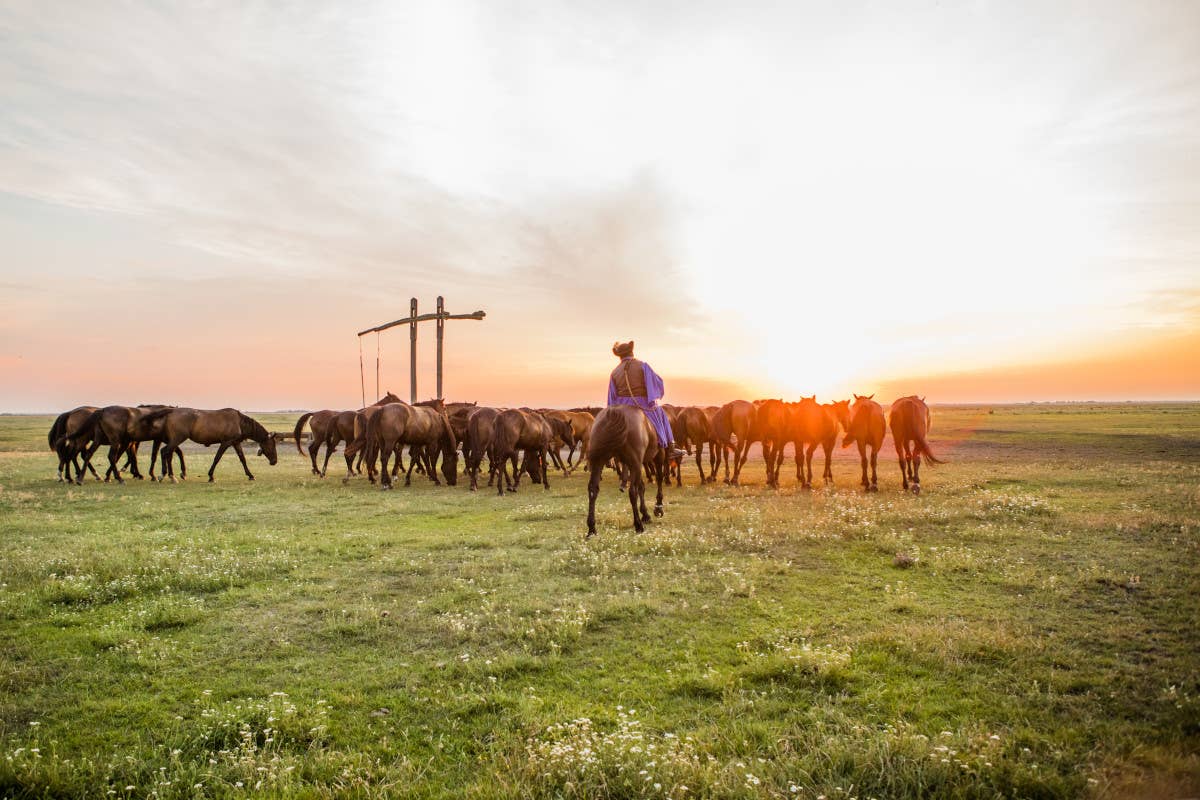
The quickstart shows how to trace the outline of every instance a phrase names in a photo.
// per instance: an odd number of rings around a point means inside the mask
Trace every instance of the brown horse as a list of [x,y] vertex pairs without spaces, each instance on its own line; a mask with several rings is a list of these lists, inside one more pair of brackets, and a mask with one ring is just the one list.
[[678,430],[675,431],[677,446],[682,446],[690,455],[693,445],[695,449],[695,457],[701,484],[708,482],[703,469],[702,455],[704,445],[709,442],[711,454],[711,445],[712,433],[708,417],[703,409],[693,406],[680,408]]
[[[500,415],[500,411],[494,408],[482,407],[473,411],[468,418],[467,430],[463,445],[464,454],[467,470],[471,477],[470,490],[476,492],[478,485],[478,475],[483,456],[489,452],[496,418]],[[495,476],[494,461],[489,466],[489,477],[488,486],[491,486]]]
[[[576,412],[542,408],[539,412],[550,421],[556,433],[568,450],[564,468],[568,476],[585,458],[593,417],[585,412]],[[572,464],[576,448],[581,446],[579,460]]]
[[[877,456],[884,440],[886,429],[885,415],[880,404],[873,400],[874,395],[862,396],[855,394],[848,422],[845,426],[846,433],[841,447],[845,448],[853,444],[857,444],[862,470],[861,484],[866,492],[877,492]],[[868,464],[867,451],[870,447],[870,478],[868,481]]]
[[645,531],[644,524],[651,519],[645,504],[645,480],[642,473],[646,466],[650,467],[657,484],[655,516],[663,516],[663,484],[666,472],[666,451],[659,444],[657,435],[647,416],[635,406],[615,405],[601,410],[595,419],[588,458],[590,474],[588,488],[588,538],[596,533],[595,510],[603,468],[612,458],[629,481],[629,497],[635,530],[640,533]]
[[207,446],[218,444],[218,449],[208,473],[209,482],[213,482],[215,469],[226,450],[232,447],[238,456],[248,479],[253,481],[254,477],[247,465],[241,442],[249,439],[256,442],[272,466],[277,463],[276,437],[267,431],[261,424],[236,409],[202,410],[179,408],[172,408],[153,412],[146,417],[151,423],[159,416],[164,417],[163,436],[165,471],[174,484],[175,478],[171,454],[179,448],[183,441],[188,440]]
[[[81,440],[77,437],[69,440],[66,432],[78,429],[83,423],[99,407],[89,406],[81,406],[58,415],[48,434],[48,447],[58,455],[57,481],[71,483],[81,483],[85,473],[89,468],[96,479],[100,481],[100,476],[91,465],[89,458],[84,458],[83,467],[79,466],[78,457],[87,450],[90,443],[87,439]],[[71,479],[71,467],[75,468],[77,478]]]
[[[153,416],[154,412],[171,408],[163,405],[140,405],[136,407],[110,406],[96,410],[69,433],[69,438],[109,444],[109,467],[105,474],[104,481],[115,478],[119,483],[123,483],[118,463],[122,455],[127,456],[127,467],[133,477],[139,480],[143,478],[137,464],[137,445],[143,441],[153,441],[149,478],[154,479],[154,466],[164,435],[164,423],[161,415]],[[85,463],[90,468],[90,456],[95,452],[94,448],[84,453]],[[163,451],[164,470],[169,451]]]
[[[298,451],[303,455],[301,441],[304,425],[308,422],[312,435],[308,450],[311,461],[312,474],[324,478],[327,473],[328,462],[337,445],[343,441],[350,441],[353,435],[353,424],[355,411],[323,410],[304,414],[298,421],[294,429],[294,437]],[[372,406],[379,406],[401,400],[389,391]],[[317,456],[323,443],[327,447],[323,468],[317,469]]]
[[411,405],[401,402],[386,404],[368,418],[365,435],[366,461],[372,466],[378,456],[380,460],[379,469],[381,490],[389,490],[393,488],[388,459],[393,452],[397,453],[406,445],[410,446],[410,462],[405,481],[406,486],[410,485],[412,472],[419,458],[424,461],[427,474],[436,485],[440,485],[436,472],[431,451],[435,449],[443,458],[443,474],[451,486],[457,481],[457,440],[440,400],[432,407],[427,400],[425,405]]
[[889,414],[889,423],[902,474],[902,484],[905,491],[911,490],[915,495],[920,493],[919,469],[921,465],[921,456],[924,455],[931,465],[945,463],[934,456],[926,440],[931,423],[930,411],[922,398],[913,395],[901,398],[893,402]]
[[790,438],[792,416],[782,399],[769,399],[757,402],[757,425],[762,444],[763,457],[766,467],[766,485],[770,488],[778,488],[779,469],[783,461],[785,447]]
[[834,482],[831,467],[831,453],[836,441],[840,420],[848,420],[848,400],[826,405],[817,403],[814,396],[802,398],[799,403],[788,404],[791,414],[791,433],[790,440],[794,442],[797,480],[803,490],[811,490],[813,481],[812,460],[818,445],[822,448],[824,455],[823,479],[826,485]]
[[702,410],[708,423],[709,437],[708,441],[710,470],[707,482],[715,483],[717,469],[723,461],[726,454],[726,449],[716,435],[716,419],[721,407],[717,406],[703,406]]
[[[754,404],[743,400],[736,400],[725,404],[717,413],[714,423],[714,435],[725,453],[725,483],[735,486],[739,485],[740,473],[746,461],[751,444],[759,438],[757,427],[757,410]],[[728,458],[730,449],[733,453],[734,467],[732,481],[729,476],[729,462]]]
[[514,477],[510,491],[517,491],[522,471],[518,469],[517,456],[519,450],[527,450],[529,456],[535,457],[538,471],[545,489],[549,489],[547,462],[549,448],[554,436],[551,426],[545,418],[535,412],[518,409],[508,409],[500,413],[494,423],[489,458],[499,471],[505,482],[497,481],[498,495],[503,496],[507,479],[507,461],[512,460]]

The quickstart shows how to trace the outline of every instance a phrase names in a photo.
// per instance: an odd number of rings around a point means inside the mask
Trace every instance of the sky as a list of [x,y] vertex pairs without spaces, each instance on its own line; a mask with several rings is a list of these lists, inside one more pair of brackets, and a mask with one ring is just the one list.
[[[56,411],[84,404],[155,402],[262,410],[353,407],[375,399],[375,352],[381,352],[381,386],[408,397],[408,330],[362,338],[367,386],[360,380],[358,331],[407,315],[410,296],[429,312],[440,293],[452,313],[486,310],[487,319],[447,324],[446,397],[507,406],[602,403],[615,340],[629,340],[665,379],[670,403],[719,403],[733,398],[921,394],[936,402],[1200,398],[1200,2],[643,2],[59,3],[10,1],[0,11],[0,411]],[[434,394],[434,328],[419,331],[419,396]]]

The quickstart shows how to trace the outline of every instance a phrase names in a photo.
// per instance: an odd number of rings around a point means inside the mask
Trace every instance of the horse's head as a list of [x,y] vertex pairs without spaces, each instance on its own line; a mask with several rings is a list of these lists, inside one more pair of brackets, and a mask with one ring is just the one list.
[[269,434],[260,442],[259,455],[265,455],[272,466],[277,464],[277,435],[273,433]]
[[849,428],[850,420],[850,404],[849,400],[842,400],[831,403],[831,409],[834,416],[837,421],[845,430]]
[[444,478],[449,486],[456,486],[457,482],[459,455],[457,448],[447,446],[442,449],[442,461],[440,469]]
[[874,397],[874,393],[870,394],[872,395],[862,396],[853,393],[854,402],[855,406],[861,402],[871,401]]

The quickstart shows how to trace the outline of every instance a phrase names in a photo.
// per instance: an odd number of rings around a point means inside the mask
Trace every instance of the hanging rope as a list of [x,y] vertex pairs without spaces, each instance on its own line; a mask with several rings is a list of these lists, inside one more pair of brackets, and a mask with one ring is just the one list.
[[377,353],[376,360],[376,389],[377,401],[382,396],[380,393],[380,372],[381,348],[379,332],[376,332]]
[[365,398],[365,375],[363,357],[362,339],[360,335],[358,339],[360,354],[360,381],[362,389],[362,406],[366,407]]

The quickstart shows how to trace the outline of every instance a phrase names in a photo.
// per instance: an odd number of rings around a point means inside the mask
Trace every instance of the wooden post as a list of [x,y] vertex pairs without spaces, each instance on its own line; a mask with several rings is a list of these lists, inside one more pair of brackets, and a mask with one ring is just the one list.
[[436,348],[436,362],[437,398],[444,401],[443,392],[443,363],[444,317],[444,300],[442,296],[438,296],[436,311],[438,316],[436,322],[437,343]]
[[418,303],[417,298],[413,297],[410,301],[410,316],[413,320],[410,326],[410,389],[411,403],[417,403],[417,329]]

